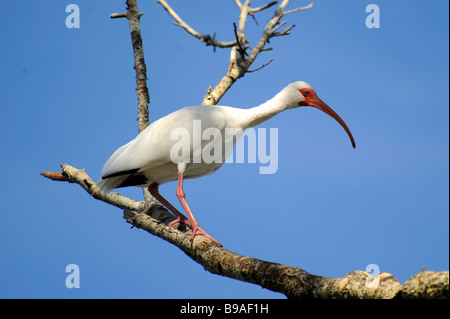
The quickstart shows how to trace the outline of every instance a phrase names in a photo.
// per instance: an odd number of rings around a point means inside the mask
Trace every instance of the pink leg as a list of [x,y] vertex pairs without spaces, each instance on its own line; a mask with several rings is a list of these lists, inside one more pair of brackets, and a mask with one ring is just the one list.
[[200,235],[202,235],[208,238],[219,246],[222,246],[220,242],[219,242],[207,233],[207,232],[200,228],[187,203],[185,199],[185,194],[183,188],[183,172],[178,173],[178,182],[176,194],[182,205],[191,223],[192,233],[192,240],[195,236]]
[[159,184],[157,183],[152,183],[148,188],[150,194],[154,197],[171,211],[171,212],[178,218],[170,223],[169,222],[169,226],[173,226],[177,223],[183,223],[190,226],[191,224],[189,220],[173,206],[163,197],[159,194],[159,188],[158,190]]

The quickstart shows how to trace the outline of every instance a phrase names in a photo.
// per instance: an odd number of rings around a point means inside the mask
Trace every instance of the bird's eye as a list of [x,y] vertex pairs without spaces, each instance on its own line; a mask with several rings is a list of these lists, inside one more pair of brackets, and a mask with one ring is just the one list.
[[311,93],[307,90],[303,91],[302,94],[306,97]]

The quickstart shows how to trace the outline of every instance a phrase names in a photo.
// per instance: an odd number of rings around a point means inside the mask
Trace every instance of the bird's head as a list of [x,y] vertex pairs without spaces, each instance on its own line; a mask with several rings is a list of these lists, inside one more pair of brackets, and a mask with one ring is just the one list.
[[302,81],[298,81],[290,84],[283,90],[286,94],[285,97],[289,98],[288,104],[293,108],[295,107],[308,106],[316,108],[324,112],[336,120],[344,129],[347,133],[351,141],[353,147],[355,148],[355,142],[353,137],[350,131],[345,122],[341,119],[339,115],[324,102],[319,98],[313,88],[307,83]]

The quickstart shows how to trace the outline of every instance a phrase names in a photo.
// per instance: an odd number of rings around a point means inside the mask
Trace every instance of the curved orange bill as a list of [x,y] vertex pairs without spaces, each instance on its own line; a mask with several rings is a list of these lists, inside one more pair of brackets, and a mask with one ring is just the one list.
[[327,104],[323,102],[320,98],[316,97],[315,99],[310,101],[308,105],[316,108],[324,112],[336,120],[344,129],[347,133],[351,141],[353,148],[355,148],[356,147],[354,139],[350,131],[350,130],[346,124],[334,110],[330,108]]

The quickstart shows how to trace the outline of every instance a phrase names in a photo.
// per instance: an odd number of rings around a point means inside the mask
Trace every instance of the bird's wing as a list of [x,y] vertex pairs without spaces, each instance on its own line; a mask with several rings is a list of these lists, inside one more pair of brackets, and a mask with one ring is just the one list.
[[115,188],[129,186],[147,185],[148,181],[142,173],[141,168],[153,162],[161,155],[157,144],[158,136],[158,126],[156,121],[139,134],[135,139],[117,149],[111,156],[104,165],[102,171],[102,178],[96,183],[105,194]]
[[[102,177],[97,184],[103,191],[108,192],[115,188],[120,187],[136,185],[147,185],[150,181],[145,176],[155,168],[168,164],[173,163],[170,152],[172,148],[178,141],[175,132],[187,132],[193,139],[196,123],[201,126],[200,132],[203,132],[205,128],[212,127],[222,131],[226,123],[225,115],[222,108],[214,106],[205,106],[201,105],[197,106],[184,108],[170,114],[154,122],[143,131],[133,140],[116,150],[104,165],[102,172]],[[192,142],[190,145],[190,153],[195,155],[196,147],[202,147]],[[174,172],[176,178],[176,165],[174,165]]]

